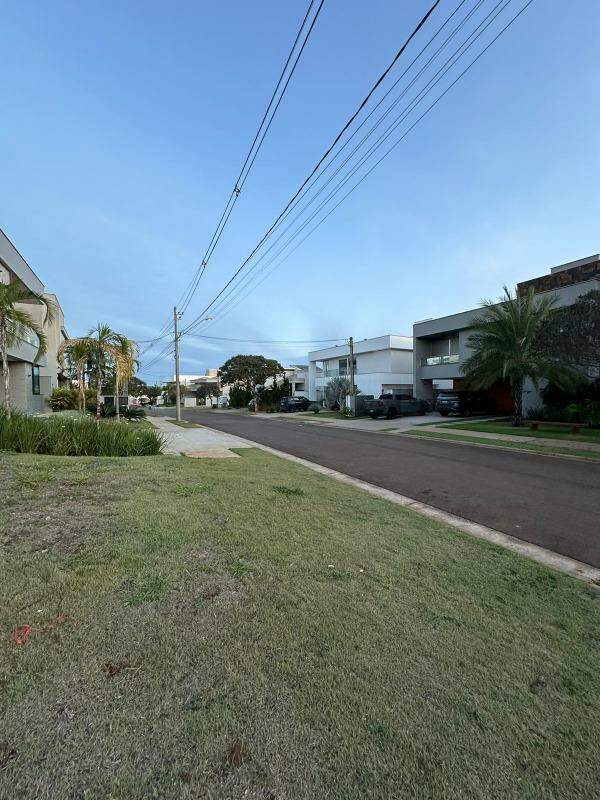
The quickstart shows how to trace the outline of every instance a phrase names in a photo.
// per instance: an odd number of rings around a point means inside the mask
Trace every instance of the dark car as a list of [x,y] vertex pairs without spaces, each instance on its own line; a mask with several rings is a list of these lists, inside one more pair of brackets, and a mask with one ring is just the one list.
[[289,413],[299,411],[307,411],[311,403],[311,402],[307,397],[301,396],[287,396],[281,399],[279,408],[280,412],[284,412]]
[[435,404],[435,410],[439,412],[441,416],[447,416],[450,414],[456,414],[460,416],[470,416],[473,414],[484,414],[495,413],[494,405],[494,401],[483,393],[464,391],[443,391],[438,394]]
[[430,409],[427,402],[405,394],[382,393],[379,398],[367,401],[364,406],[366,413],[374,419],[384,415],[388,418],[394,418],[399,415],[412,414],[417,414],[419,415],[427,413]]

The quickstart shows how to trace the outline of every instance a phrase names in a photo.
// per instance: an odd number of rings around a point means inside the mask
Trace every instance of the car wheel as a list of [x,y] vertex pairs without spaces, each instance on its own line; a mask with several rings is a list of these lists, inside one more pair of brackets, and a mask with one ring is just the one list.
[[396,408],[391,407],[388,411],[387,416],[388,419],[392,419],[396,418],[397,414],[397,412]]
[[441,411],[439,412],[442,417],[447,417],[448,415],[448,411]]

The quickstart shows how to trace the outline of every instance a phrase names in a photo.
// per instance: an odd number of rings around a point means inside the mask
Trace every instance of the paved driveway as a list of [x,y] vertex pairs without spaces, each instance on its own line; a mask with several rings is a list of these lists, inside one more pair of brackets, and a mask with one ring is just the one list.
[[282,420],[257,419],[247,415],[185,410],[186,416],[202,424],[276,448],[394,491],[590,564],[600,568],[600,464],[505,451],[401,436],[390,436],[323,425],[308,425]]

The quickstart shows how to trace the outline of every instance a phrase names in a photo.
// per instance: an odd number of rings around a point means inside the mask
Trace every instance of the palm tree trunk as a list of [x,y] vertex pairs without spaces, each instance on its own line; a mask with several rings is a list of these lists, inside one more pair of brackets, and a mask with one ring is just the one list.
[[523,395],[523,380],[516,380],[511,386],[513,398],[513,416],[512,427],[519,427],[523,425],[522,397]]
[[84,413],[85,410],[85,387],[84,382],[83,367],[77,367],[77,376],[79,395],[78,402],[79,410]]
[[7,347],[6,324],[5,320],[3,318],[0,322],[0,348],[2,360],[2,368],[4,388],[4,404],[7,416],[10,418],[11,411],[10,404],[10,378],[7,355]]
[[119,397],[119,383],[118,372],[119,371],[115,370],[115,381],[114,379],[115,396],[114,400],[116,405],[115,404],[116,416],[116,421],[119,422],[120,420]]
[[101,413],[102,397],[102,377],[103,377],[101,356],[99,355],[98,359],[97,380],[96,407],[96,416],[95,414],[96,421],[99,421]]

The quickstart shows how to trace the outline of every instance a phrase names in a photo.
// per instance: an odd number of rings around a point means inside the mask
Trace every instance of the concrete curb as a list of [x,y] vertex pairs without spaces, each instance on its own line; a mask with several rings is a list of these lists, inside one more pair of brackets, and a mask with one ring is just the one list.
[[294,462],[320,474],[325,475],[343,483],[368,492],[377,497],[384,499],[460,530],[476,538],[487,541],[535,561],[547,567],[563,573],[594,586],[600,589],[600,569],[556,553],[534,544],[526,542],[510,535],[490,528],[397,493],[339,472],[310,461],[250,440],[244,439],[248,444],[276,456]]

